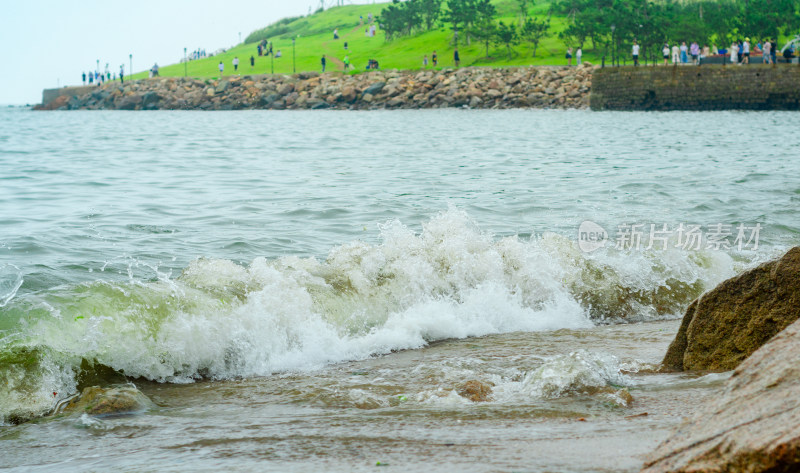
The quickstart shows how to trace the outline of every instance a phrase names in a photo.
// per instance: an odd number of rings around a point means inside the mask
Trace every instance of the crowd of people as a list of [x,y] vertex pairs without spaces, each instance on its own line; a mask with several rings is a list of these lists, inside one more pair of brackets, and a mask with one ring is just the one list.
[[[748,36],[732,42],[730,46],[725,48],[718,48],[715,44],[710,47],[706,44],[701,47],[697,41],[689,43],[683,42],[671,44],[665,41],[661,49],[661,56],[663,60],[663,65],[700,65],[702,61],[712,58],[717,58],[715,62],[719,63],[720,57],[723,64],[729,64],[746,65],[751,63],[751,57],[758,57],[757,62],[767,64],[776,64],[778,60],[779,49],[775,38],[766,38],[753,44]],[[579,47],[574,54],[572,47],[568,47],[565,57],[568,67],[572,65],[573,56],[577,61],[577,65],[581,65],[582,57],[582,51]],[[635,39],[631,48],[631,56],[634,66],[639,66],[642,47]],[[791,43],[782,51],[781,56],[788,61],[795,57],[796,49]]]
[[[698,42],[692,42],[688,45],[684,42],[671,44],[665,41],[661,51],[664,65],[700,65],[704,59],[715,57],[723,57],[723,64],[727,63],[741,65],[751,64],[751,56],[759,56],[762,62],[766,64],[773,64],[777,62],[778,47],[776,39],[765,39],[752,44],[749,36],[732,42],[728,48],[718,48],[715,44],[710,47],[706,44],[701,47]],[[634,65],[639,65],[639,46],[635,40],[632,49],[632,54]],[[783,53],[784,58],[791,59],[794,55],[794,49],[790,45]]]
[[266,56],[273,54],[273,44],[265,39],[257,43],[257,52],[259,57]]
[[[109,66],[110,65],[106,64],[104,73],[97,70],[94,71],[82,72],[82,85],[101,85],[108,81],[116,80],[117,78],[116,72],[112,74],[109,70]],[[120,78],[124,77],[123,76],[123,69],[121,65],[120,74]]]
[[207,56],[205,49],[201,49],[199,48],[189,53],[188,58],[190,60],[196,60],[206,58]]

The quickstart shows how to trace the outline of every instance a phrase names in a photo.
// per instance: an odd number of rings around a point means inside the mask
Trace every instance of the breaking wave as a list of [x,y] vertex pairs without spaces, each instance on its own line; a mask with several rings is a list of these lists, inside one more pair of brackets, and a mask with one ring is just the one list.
[[176,279],[165,276],[146,281],[132,278],[123,282],[101,280],[3,299],[8,304],[0,308],[0,380],[0,415],[7,422],[44,414],[58,401],[76,392],[82,386],[124,376],[181,384],[202,378],[215,379],[268,375],[276,372],[315,369],[328,364],[421,347],[432,341],[517,331],[535,331],[589,327],[595,324],[647,320],[677,316],[699,293],[736,273],[736,263],[727,253],[671,251],[623,253],[610,249],[584,255],[571,238],[551,233],[525,240],[517,237],[496,238],[484,232],[463,212],[452,208],[433,217],[417,234],[396,220],[381,226],[381,242],[375,246],[356,240],[332,249],[326,259],[287,257],[273,259],[257,258],[245,266],[226,260],[206,258],[193,261]]

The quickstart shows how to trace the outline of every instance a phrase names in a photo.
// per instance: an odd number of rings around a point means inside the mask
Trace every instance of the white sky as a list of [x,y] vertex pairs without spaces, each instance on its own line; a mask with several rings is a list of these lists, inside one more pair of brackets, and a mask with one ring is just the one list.
[[[117,73],[120,64],[125,63],[125,73],[129,73],[129,54],[133,55],[134,71],[144,70],[156,63],[163,65],[174,63],[183,58],[183,48],[193,49],[204,48],[208,52],[238,44],[240,31],[243,39],[251,32],[284,17],[304,14],[320,6],[320,0],[140,0],[122,2],[111,0],[2,0],[0,11],[0,53],[3,69],[0,75],[0,104],[33,104],[41,102],[41,90],[59,86],[80,84],[82,71],[94,70],[99,58],[101,71],[109,62],[109,71]],[[346,0],[345,4],[374,2],[371,0]],[[327,6],[336,0],[325,0]]]

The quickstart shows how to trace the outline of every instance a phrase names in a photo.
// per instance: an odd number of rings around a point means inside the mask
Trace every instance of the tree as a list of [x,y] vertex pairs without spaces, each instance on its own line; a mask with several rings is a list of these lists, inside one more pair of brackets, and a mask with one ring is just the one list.
[[782,33],[788,36],[796,31],[800,22],[800,13],[798,13],[798,0],[747,0],[741,8],[738,22],[742,36],[769,37],[777,38]]
[[549,19],[538,20],[535,18],[527,18],[523,24],[521,30],[521,37],[525,39],[532,47],[532,57],[535,57],[538,46],[541,40],[547,33],[550,26]]
[[405,2],[398,0],[392,0],[392,4],[386,7],[378,19],[385,33],[387,41],[397,36],[410,35],[414,29],[420,25],[422,16],[421,7],[423,0],[409,0]]
[[495,43],[504,45],[507,51],[509,60],[513,57],[514,49],[511,47],[519,43],[519,41],[516,27],[513,24],[507,25],[500,21],[497,26],[495,34]]
[[703,19],[706,25],[709,38],[721,46],[728,45],[732,37],[735,26],[734,22],[738,11],[738,6],[732,1],[707,1],[702,3]]
[[471,33],[479,42],[484,44],[485,48],[485,57],[489,59],[489,46],[494,40],[497,33],[497,26],[494,22],[491,17],[482,17],[471,29]]
[[445,13],[445,21],[452,24],[454,32],[454,42],[457,47],[458,43],[458,30],[465,31],[467,44],[470,44],[470,33],[475,31],[475,24],[484,21],[483,18],[490,12],[490,16],[494,16],[496,12],[494,5],[488,0],[447,0],[447,9]]
[[468,23],[468,18],[470,15],[470,0],[447,0],[446,9],[444,13],[444,18],[445,22],[450,23],[454,33],[453,40],[456,47],[458,46],[458,32],[461,27],[465,27]]
[[393,0],[392,4],[386,7],[377,19],[377,21],[381,24],[387,40],[392,40],[393,38],[402,35],[403,23],[402,15],[403,16],[402,8],[403,8],[398,0]]
[[419,0],[419,11],[425,24],[427,31],[431,30],[441,15],[442,0]]
[[531,5],[535,2],[532,0],[517,0],[518,5],[520,12],[521,24],[524,24],[528,17],[528,13],[529,5]]
[[604,42],[607,47],[610,42],[607,37],[610,33],[610,26],[614,23],[613,16],[613,0],[561,0],[553,5],[554,12],[566,14],[569,26],[557,35],[567,44],[576,44],[582,48],[586,40],[591,38],[594,47],[597,47],[598,42]]

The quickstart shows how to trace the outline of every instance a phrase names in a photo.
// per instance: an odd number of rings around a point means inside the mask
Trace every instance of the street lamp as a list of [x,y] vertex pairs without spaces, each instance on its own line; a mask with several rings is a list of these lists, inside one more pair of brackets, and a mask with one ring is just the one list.
[[131,79],[132,81],[133,77],[132,58],[132,54],[129,54],[129,58],[130,62],[129,66],[130,66],[129,72],[129,76]]
[[243,33],[239,32],[239,43],[240,45],[242,41],[241,38],[241,34]]
[[185,73],[185,77],[189,76],[188,75],[188,64],[187,53],[187,49],[188,48],[184,47],[184,59]]
[[296,73],[296,64],[295,45],[296,41],[295,38],[292,38],[293,58],[293,73]]

